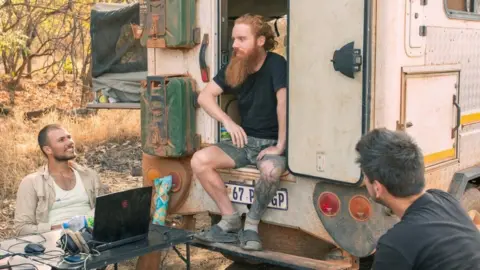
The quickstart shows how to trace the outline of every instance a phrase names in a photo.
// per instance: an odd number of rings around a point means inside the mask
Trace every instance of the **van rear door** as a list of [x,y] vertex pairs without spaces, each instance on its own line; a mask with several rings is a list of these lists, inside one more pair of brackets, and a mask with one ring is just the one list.
[[369,110],[370,68],[371,54],[370,50],[371,0],[340,0],[330,1],[305,0],[301,1],[289,1],[288,62],[289,66],[288,115],[288,168],[293,174],[352,184],[359,183],[361,172],[355,161],[356,156],[355,145],[361,135],[368,130]]

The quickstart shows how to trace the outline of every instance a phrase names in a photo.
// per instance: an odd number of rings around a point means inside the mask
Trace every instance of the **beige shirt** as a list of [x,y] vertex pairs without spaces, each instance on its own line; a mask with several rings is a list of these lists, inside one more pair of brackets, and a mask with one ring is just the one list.
[[[37,172],[30,174],[23,178],[18,188],[14,221],[15,230],[17,236],[46,232],[51,230],[51,226],[56,224],[50,224],[49,219],[49,214],[56,199],[56,194],[54,186],[54,180],[49,174],[47,165],[40,168]],[[101,184],[97,172],[72,162],[70,166],[77,171],[80,177],[88,197],[90,206],[93,210],[95,206],[96,197],[106,193],[105,187]]]

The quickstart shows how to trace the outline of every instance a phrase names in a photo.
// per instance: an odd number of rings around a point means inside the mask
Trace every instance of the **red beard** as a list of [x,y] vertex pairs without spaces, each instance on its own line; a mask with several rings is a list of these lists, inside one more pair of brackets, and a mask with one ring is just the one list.
[[255,72],[255,68],[258,62],[260,55],[260,48],[255,48],[245,56],[238,56],[235,50],[225,72],[226,81],[227,85],[233,88],[237,87],[243,83],[249,75]]

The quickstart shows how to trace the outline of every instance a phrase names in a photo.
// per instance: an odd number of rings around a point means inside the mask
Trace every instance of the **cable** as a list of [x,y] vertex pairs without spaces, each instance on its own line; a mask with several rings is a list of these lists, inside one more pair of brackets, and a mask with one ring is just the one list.
[[[41,254],[30,255],[29,257],[37,257],[44,260],[49,260],[56,259],[62,257],[66,255],[65,252],[58,250],[50,250]],[[55,255],[51,255],[47,257],[45,257],[45,255],[49,255],[49,253],[53,253],[54,252],[59,252],[62,254]]]
[[41,242],[34,242],[20,238],[16,237],[14,239],[18,241],[22,241],[19,243],[17,243],[12,245],[7,248],[7,252],[13,252],[10,249],[15,246],[22,244],[29,243],[42,244],[47,242],[47,239],[41,234],[36,233],[28,235],[27,235],[24,237],[35,236],[39,236],[43,239],[42,240]]
[[[31,259],[31,257],[35,257],[44,260],[50,260],[54,259],[61,258],[61,262],[72,265],[77,265],[83,263],[84,269],[87,269],[87,262],[90,258],[95,257],[101,255],[101,252],[94,248],[91,248],[91,252],[92,253],[88,254],[81,252],[77,254],[72,254],[65,250],[68,244],[68,235],[62,225],[62,234],[65,235],[65,241],[61,244],[57,243],[57,247],[61,248],[61,250],[49,250],[45,252],[39,253],[26,253],[12,252],[11,249],[15,246],[22,244],[42,244],[47,242],[47,239],[41,234],[37,234],[25,235],[28,236],[39,236],[43,239],[41,241],[35,242],[17,237],[13,238],[19,242],[12,245],[7,248],[8,254],[0,255],[0,260],[6,258],[10,257],[11,258],[7,261],[7,265],[0,265],[0,269],[10,269],[15,266],[31,265],[38,270],[37,266],[31,263],[27,263],[12,265],[10,263],[10,259],[16,256],[25,257],[23,258]],[[86,256],[84,259],[77,262],[70,262],[65,260],[65,257],[79,255]],[[106,244],[103,242],[92,240],[87,242],[87,245],[92,243],[95,244]],[[55,255],[50,253],[57,253]]]
[[[75,264],[75,265],[78,264],[83,263],[84,265],[84,269],[87,269],[87,261],[93,256],[98,256],[102,254],[97,250],[95,248],[91,248],[91,252],[96,252],[96,254],[94,255],[81,252],[77,254],[69,254],[71,255],[64,254],[62,260],[63,263],[70,264],[70,265]],[[75,256],[73,255],[82,255],[86,256],[86,258],[80,261],[76,262],[69,262],[65,260],[65,257],[71,256]],[[67,248],[68,236],[67,238],[68,234],[65,231],[65,227],[64,229],[62,225],[62,232],[65,236],[65,241],[63,246],[61,246],[62,250],[65,250],[66,246]],[[91,240],[87,242],[87,245],[91,243],[97,243],[102,244],[102,242],[94,241],[95,240]]]
[[[22,244],[42,244],[47,242],[47,239],[41,234],[36,234],[26,235],[29,236],[35,235],[40,236],[43,240],[36,242],[16,237],[14,239],[20,242],[10,245],[7,249],[8,254],[2,255],[0,256],[0,260],[6,258],[10,257],[6,265],[0,265],[0,269],[8,269],[14,266],[28,265],[32,265],[38,270],[38,269],[34,264],[28,263],[13,265],[10,264],[10,259],[16,256],[25,257],[23,258],[31,259],[31,257],[35,257],[44,260],[50,260],[54,259],[61,258],[61,262],[72,265],[77,265],[83,263],[85,270],[87,267],[87,262],[90,258],[95,257],[101,255],[101,252],[94,248],[91,248],[90,254],[85,253],[81,252],[77,254],[72,254],[66,250],[68,243],[68,235],[62,225],[62,234],[65,235],[65,241],[61,244],[57,243],[57,247],[61,248],[61,250],[49,250],[45,252],[39,253],[26,253],[12,252],[11,249],[15,246]],[[77,262],[70,262],[65,260],[66,257],[77,255],[86,256],[84,259]],[[91,240],[87,242],[87,245],[92,244],[105,244],[104,242],[94,241],[96,240]],[[58,254],[51,254],[56,253]]]

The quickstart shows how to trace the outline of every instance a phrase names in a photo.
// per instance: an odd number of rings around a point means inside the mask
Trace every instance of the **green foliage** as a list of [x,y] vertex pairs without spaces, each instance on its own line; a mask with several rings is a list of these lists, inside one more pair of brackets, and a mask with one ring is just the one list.
[[26,46],[26,42],[28,38],[27,36],[20,31],[16,30],[17,31],[1,32],[0,33],[0,51],[5,53],[8,57],[20,50],[28,53],[29,49]]
[[71,74],[73,73],[73,63],[71,57],[69,57],[71,56],[67,57],[65,61],[64,60],[63,69],[66,73]]

